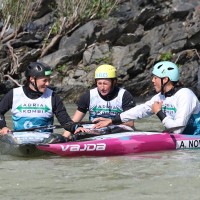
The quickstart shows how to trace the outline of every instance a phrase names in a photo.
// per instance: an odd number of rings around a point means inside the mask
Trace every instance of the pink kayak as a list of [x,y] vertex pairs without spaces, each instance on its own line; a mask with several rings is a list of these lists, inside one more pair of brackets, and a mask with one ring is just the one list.
[[200,135],[192,135],[172,134],[168,133],[146,132],[138,132],[129,132],[119,133],[107,135],[97,136],[80,141],[63,143],[53,144],[42,144],[37,146],[38,149],[56,154],[62,156],[70,157],[83,156],[112,156],[132,154],[146,152],[154,152],[171,150],[184,149],[195,149],[200,148]]

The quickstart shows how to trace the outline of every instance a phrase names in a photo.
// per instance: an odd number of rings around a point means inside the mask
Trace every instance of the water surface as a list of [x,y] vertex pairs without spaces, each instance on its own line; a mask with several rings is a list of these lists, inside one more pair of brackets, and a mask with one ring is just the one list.
[[[110,157],[98,157],[64,158],[57,156],[44,156],[37,158],[24,158],[0,155],[0,200],[14,199],[25,200],[41,200],[46,199],[50,200],[61,199],[67,199],[74,200],[78,199],[85,200],[92,200],[96,199],[101,200],[121,199],[126,200],[132,199],[139,200],[166,200],[179,199],[186,200],[190,199],[192,200],[199,199],[200,192],[199,188],[200,184],[200,151],[196,150],[182,150],[178,151],[168,151],[156,153],[149,153],[126,156]],[[157,130],[162,128],[158,118],[154,117],[145,119],[136,122],[136,127],[141,130]],[[75,105],[67,105],[67,109],[71,117],[75,109]]]

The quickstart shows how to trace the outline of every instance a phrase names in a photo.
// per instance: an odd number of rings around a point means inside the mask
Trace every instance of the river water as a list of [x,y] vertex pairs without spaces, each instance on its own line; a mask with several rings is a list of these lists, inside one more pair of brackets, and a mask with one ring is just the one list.
[[[181,150],[179,151],[173,151],[154,153],[150,153],[127,156],[107,157],[98,157],[64,158],[57,156],[44,156],[36,158],[27,158],[15,157],[4,155],[0,155],[0,200],[41,200],[45,199],[52,200],[59,199],[80,200],[116,200],[120,199],[127,200],[131,199],[140,200],[171,200],[175,199],[188,200],[200,199],[200,151],[196,150]],[[157,118],[153,117],[145,120],[136,121],[136,127],[141,130],[158,130],[162,128]],[[72,116],[75,109],[75,105],[66,105],[68,112]],[[9,114],[7,117],[10,118]]]

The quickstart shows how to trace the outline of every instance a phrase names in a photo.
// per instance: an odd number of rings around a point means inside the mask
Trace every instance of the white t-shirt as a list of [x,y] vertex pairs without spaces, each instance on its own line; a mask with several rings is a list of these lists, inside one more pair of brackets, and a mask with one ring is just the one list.
[[168,128],[183,126],[186,126],[173,132],[175,133],[194,134],[200,134],[200,106],[198,98],[196,96],[190,89],[186,88],[181,88],[183,89],[178,90],[175,94],[169,97],[166,97],[160,93],[159,93],[154,96],[148,101],[131,109],[120,114],[120,117],[123,123],[124,122],[128,121],[131,119],[138,119],[147,117],[153,115],[151,108],[153,103],[157,101],[163,101],[162,110],[166,115],[162,122],[165,127]]

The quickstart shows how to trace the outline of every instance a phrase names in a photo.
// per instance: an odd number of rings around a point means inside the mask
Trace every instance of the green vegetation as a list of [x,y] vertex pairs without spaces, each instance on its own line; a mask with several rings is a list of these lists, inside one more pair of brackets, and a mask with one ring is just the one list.
[[160,60],[164,61],[168,61],[172,59],[173,58],[173,54],[171,52],[167,52],[162,54],[161,55]]
[[[110,13],[116,6],[121,0],[56,0],[56,6],[52,4],[52,10],[55,14],[55,23],[52,28],[51,34],[56,34],[61,32],[61,30],[67,32],[75,26],[81,23],[84,23],[92,19],[107,18]],[[32,20],[34,13],[41,4],[41,0],[3,0],[0,11],[0,15],[4,20],[5,22],[9,23],[17,30],[28,22]]]
[[40,1],[35,1],[34,9],[33,10],[32,1],[30,0],[3,0],[2,3],[0,13],[5,22],[6,21],[8,22],[6,23],[11,23],[15,30],[19,30],[18,29],[29,21],[31,20],[34,10],[40,5]]
[[116,5],[121,1],[119,0],[57,0],[57,10],[56,10],[58,22],[56,23],[60,23],[61,28],[64,20],[64,25],[63,30],[66,32],[80,24],[86,23],[88,21],[94,19],[107,18],[111,11],[116,8]]
[[[41,57],[47,54],[52,47],[56,45],[59,41],[62,35],[68,35],[73,32],[76,28],[89,21],[93,19],[106,18],[110,14],[112,10],[116,8],[118,4],[122,0],[55,0],[45,4],[51,10],[54,15],[54,21],[49,28],[49,32],[44,35]],[[40,10],[41,0],[3,0],[1,6],[0,15],[3,20],[4,24],[1,32],[0,33],[0,41],[3,43],[7,42],[9,39],[16,38],[20,32],[27,23],[33,21],[37,17],[37,13]],[[6,32],[10,27],[14,28],[13,33],[6,37]]]
[[112,58],[109,56],[104,56],[106,57],[102,57],[95,60],[95,61],[97,65],[100,64],[106,64],[104,63],[108,64],[111,64],[112,62]]
[[89,19],[98,18],[103,18],[108,17],[108,16],[110,13],[115,7],[119,2],[119,0],[57,0],[58,6],[57,5],[58,10],[58,14],[61,16],[66,17],[69,19],[73,20],[84,21]]
[[67,67],[67,65],[65,64],[61,65],[58,65],[56,68],[58,72],[62,74],[66,71]]

